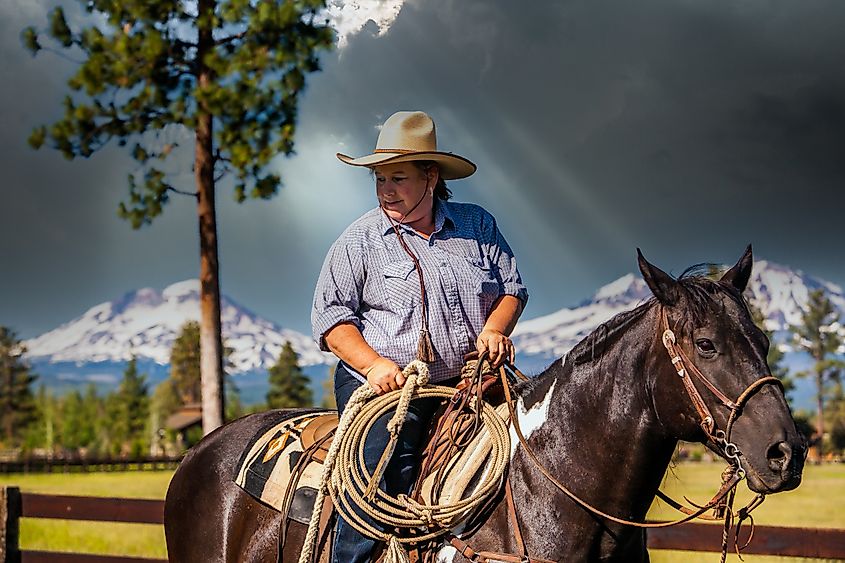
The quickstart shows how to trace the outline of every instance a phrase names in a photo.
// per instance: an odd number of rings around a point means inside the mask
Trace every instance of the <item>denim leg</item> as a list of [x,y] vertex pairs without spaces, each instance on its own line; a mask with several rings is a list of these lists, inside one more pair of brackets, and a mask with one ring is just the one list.
[[[413,486],[418,464],[423,440],[427,437],[432,417],[440,402],[437,398],[413,400],[409,406],[408,416],[401,431],[393,454],[386,468],[380,488],[392,496],[402,493],[409,493]],[[364,563],[370,560],[377,541],[361,534],[338,515],[333,557],[334,563]],[[389,441],[389,434],[386,429],[387,422],[394,414],[393,408],[377,420],[366,440],[364,457],[369,473],[373,472]],[[362,384],[353,377],[343,363],[339,363],[335,375],[335,392],[339,411],[343,412],[352,393]]]

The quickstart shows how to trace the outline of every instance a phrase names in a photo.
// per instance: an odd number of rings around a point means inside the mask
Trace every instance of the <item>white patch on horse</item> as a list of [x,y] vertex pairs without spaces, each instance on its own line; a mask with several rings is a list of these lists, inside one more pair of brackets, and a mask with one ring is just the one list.
[[[518,418],[521,431],[526,440],[530,439],[531,434],[543,426],[547,419],[549,408],[557,380],[555,379],[550,386],[546,394],[542,400],[534,404],[531,408],[526,411],[521,397],[518,402],[516,412]],[[516,435],[514,428],[511,425],[510,432],[511,449],[510,456],[512,460],[520,440]]]
[[451,545],[447,545],[440,549],[440,550],[437,554],[437,558],[435,563],[453,563],[454,559],[457,554],[457,549]]

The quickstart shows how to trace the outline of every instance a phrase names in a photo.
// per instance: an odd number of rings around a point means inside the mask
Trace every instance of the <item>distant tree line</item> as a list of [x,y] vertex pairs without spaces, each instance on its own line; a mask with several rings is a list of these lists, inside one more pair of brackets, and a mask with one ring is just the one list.
[[[188,405],[201,405],[200,350],[200,331],[198,322],[188,322],[183,325],[171,348],[170,376],[152,390],[146,374],[140,372],[136,358],[132,358],[127,364],[118,387],[113,392],[100,393],[92,382],[81,390],[74,389],[59,395],[37,383],[37,377],[23,358],[25,347],[13,330],[0,326],[0,449],[29,452],[41,455],[84,455],[89,458],[121,456],[136,457],[153,453],[176,453],[177,444],[189,445],[201,438],[203,430],[198,426],[178,441],[176,431],[167,427],[167,419]],[[290,408],[312,406],[314,401],[309,379],[300,368],[297,354],[289,342],[284,343],[276,363],[268,369],[269,386],[265,403],[244,407],[232,378],[226,377],[226,419],[232,420],[242,415],[272,408]],[[325,393],[323,404],[333,406],[331,393]],[[227,368],[232,349],[224,348]]]

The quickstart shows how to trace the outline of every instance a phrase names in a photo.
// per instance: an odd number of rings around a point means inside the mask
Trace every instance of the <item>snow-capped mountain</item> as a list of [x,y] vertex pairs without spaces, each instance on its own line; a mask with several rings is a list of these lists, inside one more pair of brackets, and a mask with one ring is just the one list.
[[[593,297],[575,308],[565,308],[551,314],[519,323],[513,335],[514,343],[522,355],[537,355],[550,358],[562,356],[600,324],[621,312],[632,309],[650,297],[651,293],[643,280],[633,274],[628,274],[597,290]],[[767,328],[775,333],[775,338],[782,348],[790,348],[787,341],[789,326],[801,323],[801,310],[806,307],[810,292],[822,287],[845,321],[845,296],[842,289],[836,285],[771,262],[761,260],[755,262],[752,276],[746,294],[765,316]],[[845,336],[845,327],[840,326],[841,333]]]
[[[154,383],[166,377],[172,343],[185,321],[199,319],[199,280],[188,280],[171,285],[161,292],[147,288],[128,293],[119,299],[95,306],[78,318],[27,342],[28,358],[44,384],[57,389],[94,382],[107,388],[116,385],[127,361],[134,355]],[[518,353],[517,363],[525,373],[538,373],[553,359],[562,356],[600,324],[618,313],[632,309],[650,297],[650,291],[638,275],[628,274],[600,288],[590,299],[576,306],[519,323],[513,337]],[[261,400],[266,389],[265,369],[274,363],[285,341],[290,341],[300,357],[300,364],[316,383],[328,376],[328,366],[336,361],[332,355],[320,352],[309,336],[281,327],[256,315],[224,296],[222,300],[223,333],[226,345],[234,349],[231,357],[242,393],[253,402]],[[767,327],[774,332],[775,341],[787,354],[786,362],[794,372],[810,365],[805,354],[789,350],[789,325],[800,324],[801,314],[813,289],[823,288],[845,321],[845,295],[840,287],[786,267],[762,260],[756,262],[748,290],[752,301],[765,315]],[[795,391],[801,406],[811,406],[811,388]],[[845,338],[845,328],[840,324],[839,329]]]
[[797,325],[801,323],[801,310],[806,308],[810,292],[819,289],[823,289],[840,314],[841,320],[845,320],[845,294],[839,286],[805,274],[801,270],[795,271],[783,266],[763,260],[755,262],[754,273],[748,287],[753,296],[753,302],[760,308],[766,319],[768,329],[774,331],[787,331],[790,325]]
[[[176,283],[159,292],[148,287],[131,292],[116,300],[96,305],[79,317],[53,330],[26,342],[29,360],[40,363],[72,363],[125,362],[133,356],[160,364],[169,364],[170,349],[184,322],[200,319],[199,281],[195,279]],[[243,308],[228,297],[221,296],[222,331],[225,345],[234,349],[230,357],[235,373],[267,368],[275,362],[285,341],[289,341],[299,355],[300,365],[311,365],[331,362],[331,356],[320,351],[309,336],[279,326]]]
[[652,294],[643,280],[633,274],[628,274],[600,288],[592,298],[573,308],[565,308],[551,314],[530,320],[519,322],[513,334],[513,339],[516,349],[527,355],[560,356],[566,353],[600,324],[617,314],[633,308]]

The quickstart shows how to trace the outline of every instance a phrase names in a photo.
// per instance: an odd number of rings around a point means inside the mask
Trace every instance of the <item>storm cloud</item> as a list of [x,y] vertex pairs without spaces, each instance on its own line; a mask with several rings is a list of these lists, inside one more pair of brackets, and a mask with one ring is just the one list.
[[[311,294],[326,248],[350,221],[374,205],[372,181],[366,172],[339,164],[333,153],[364,154],[374,147],[378,124],[396,110],[423,109],[436,119],[440,148],[462,154],[480,165],[474,177],[449,184],[457,200],[477,202],[491,211],[514,249],[532,296],[525,318],[538,316],[587,298],[597,287],[635,269],[635,247],[641,247],[650,260],[675,274],[696,261],[733,262],[750,241],[757,255],[845,285],[845,262],[842,257],[845,170],[845,37],[841,32],[845,4],[836,1],[772,2],[768,1],[516,2],[505,0],[407,0],[387,31],[372,22],[348,38],[344,48],[322,57],[323,71],[309,77],[299,116],[296,157],[275,161],[286,185],[273,201],[235,204],[226,181],[219,186],[222,290],[269,319],[307,333]],[[65,162],[57,152],[29,150],[24,143],[31,127],[57,119],[73,62],[47,52],[32,59],[19,44],[19,30],[30,24],[44,25],[48,4],[4,2],[0,37],[2,205],[0,209],[0,321],[29,337],[71,318],[89,306],[140,286],[162,287],[198,272],[196,222],[192,201],[174,200],[152,226],[135,232],[115,215],[132,162],[117,146],[83,161]],[[190,186],[190,161],[182,169],[186,188]]]

